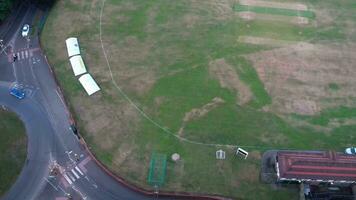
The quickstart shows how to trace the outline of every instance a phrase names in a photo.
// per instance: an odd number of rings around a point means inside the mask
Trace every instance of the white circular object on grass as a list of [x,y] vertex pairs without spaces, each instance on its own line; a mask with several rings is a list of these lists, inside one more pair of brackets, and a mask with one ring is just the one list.
[[174,162],[178,161],[179,159],[180,161],[180,155],[178,153],[174,153],[174,155],[173,153],[171,157]]

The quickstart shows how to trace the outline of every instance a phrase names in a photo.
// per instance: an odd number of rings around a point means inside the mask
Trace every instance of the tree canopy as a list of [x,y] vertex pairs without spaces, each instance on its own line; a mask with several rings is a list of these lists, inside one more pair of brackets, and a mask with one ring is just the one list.
[[0,21],[4,20],[9,13],[14,2],[14,0],[0,0]]

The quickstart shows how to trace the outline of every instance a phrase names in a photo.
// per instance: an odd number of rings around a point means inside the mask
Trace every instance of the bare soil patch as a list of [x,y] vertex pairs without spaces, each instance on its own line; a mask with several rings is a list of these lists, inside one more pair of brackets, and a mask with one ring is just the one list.
[[[145,61],[149,55],[150,52],[154,46],[153,42],[149,40],[145,40],[149,42],[143,42],[139,41],[136,37],[131,36],[126,38],[120,45],[110,45],[107,49],[113,73],[115,78],[121,86],[122,84],[125,90],[133,92],[139,95],[143,95],[152,88],[157,79],[155,66],[145,64]],[[135,67],[131,67],[134,63]],[[109,74],[107,71],[106,69],[107,74]]]
[[225,20],[235,16],[235,13],[232,8],[235,2],[235,0],[203,0],[205,1],[199,0],[191,0],[190,4],[192,9],[194,9],[198,11],[202,11],[203,8],[205,12],[208,12],[211,17],[212,17],[216,20]]
[[248,86],[240,80],[236,71],[236,70],[223,59],[219,59],[213,61],[209,63],[209,70],[210,74],[218,80],[219,80],[220,84],[223,88],[227,88],[232,90],[238,93],[238,103],[241,105],[245,104],[250,101],[253,97],[253,95]]
[[252,44],[259,45],[266,45],[279,47],[286,46],[298,43],[294,41],[280,40],[269,38],[260,37],[248,36],[239,36],[238,41],[239,42]]
[[74,106],[76,113],[80,114],[80,117],[86,126],[87,133],[94,141],[101,148],[105,150],[112,150],[116,145],[121,143],[117,140],[125,138],[128,133],[135,131],[137,124],[139,121],[139,116],[136,110],[126,102],[118,102],[114,105],[106,104],[100,98],[96,99],[87,99],[79,97],[77,100],[73,101],[75,104]]
[[302,26],[302,25],[306,25],[310,24],[310,20],[308,18],[302,17],[284,16],[279,15],[263,14],[251,12],[246,11],[248,12],[240,12],[238,13],[239,17],[247,21],[257,20],[270,21],[285,22]]
[[178,135],[182,136],[186,123],[187,123],[192,120],[200,118],[204,116],[209,113],[209,112],[225,102],[224,100],[219,97],[216,97],[211,100],[212,101],[199,108],[195,108],[185,114],[182,125],[178,132]]
[[245,182],[255,182],[259,180],[259,177],[260,171],[257,167],[253,165],[250,165],[246,166],[246,165],[242,167],[243,168],[239,170],[244,173],[239,173],[239,177],[238,179],[239,181],[244,183]]
[[207,113],[225,102],[224,100],[218,97],[216,97],[212,99],[212,101],[204,105],[203,107],[199,108],[195,108],[190,111],[184,115],[183,122],[187,122],[191,120],[199,118],[207,114]]
[[[269,108],[278,113],[296,113],[304,115],[312,115],[317,113],[323,109],[342,105],[347,106],[355,106],[356,102],[352,101],[356,96],[356,82],[355,75],[356,57],[352,54],[356,49],[356,44],[344,45],[314,45],[306,43],[298,43],[298,44],[282,48],[260,52],[246,56],[254,65],[269,94],[272,98],[272,104]],[[339,90],[335,91],[328,90],[328,84],[335,83],[341,86]]]
[[124,161],[127,161],[129,157],[132,157],[132,154],[136,152],[132,151],[135,149],[134,145],[126,143],[123,143],[116,151],[114,154],[113,163],[113,165],[120,166],[126,162]]

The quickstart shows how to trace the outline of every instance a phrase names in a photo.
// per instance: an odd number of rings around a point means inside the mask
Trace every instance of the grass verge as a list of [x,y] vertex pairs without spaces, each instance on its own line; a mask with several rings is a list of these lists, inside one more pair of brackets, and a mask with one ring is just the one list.
[[4,195],[10,188],[15,181],[20,172],[22,168],[26,158],[26,154],[27,140],[25,132],[25,127],[15,114],[6,111],[0,110],[0,158],[0,196]]

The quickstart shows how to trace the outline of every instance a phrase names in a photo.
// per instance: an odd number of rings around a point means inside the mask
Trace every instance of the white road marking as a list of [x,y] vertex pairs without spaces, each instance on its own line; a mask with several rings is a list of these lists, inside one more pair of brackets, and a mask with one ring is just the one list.
[[76,191],[82,198],[84,200],[88,199],[87,198],[87,196],[85,195],[74,186],[72,186],[72,189]]
[[69,183],[64,179],[66,178],[61,177],[60,180],[62,184],[63,184],[65,188],[69,187]]
[[20,57],[20,52],[17,52],[17,58],[19,61]]
[[63,174],[63,176],[67,182],[71,185],[73,183],[68,177],[66,174]]
[[88,178],[87,176],[83,177],[90,183],[91,183],[94,188],[97,189],[98,187],[96,183]]
[[57,192],[58,190],[58,188],[53,185],[46,177],[45,179]]
[[84,174],[76,165],[75,169],[83,176]]
[[[75,161],[71,158],[70,153],[71,155],[72,151],[67,152],[69,151],[64,152],[68,155],[68,157],[72,163],[75,163]],[[58,93],[57,92],[57,94],[58,94]]]
[[71,170],[71,171],[78,180],[80,178],[78,174],[74,171],[74,169]]
[[76,179],[69,173],[67,173],[67,174],[74,183]]
[[21,51],[21,55],[22,59],[25,59],[24,53],[25,55],[24,51]]
[[56,92],[56,93],[59,98],[64,106],[66,106],[65,102],[64,101],[58,91],[57,89]]
[[78,164],[79,168],[85,173],[87,172],[87,169],[83,166],[86,165],[91,159],[89,156],[87,157]]
[[28,58],[28,51],[26,49],[25,53],[25,57]]

